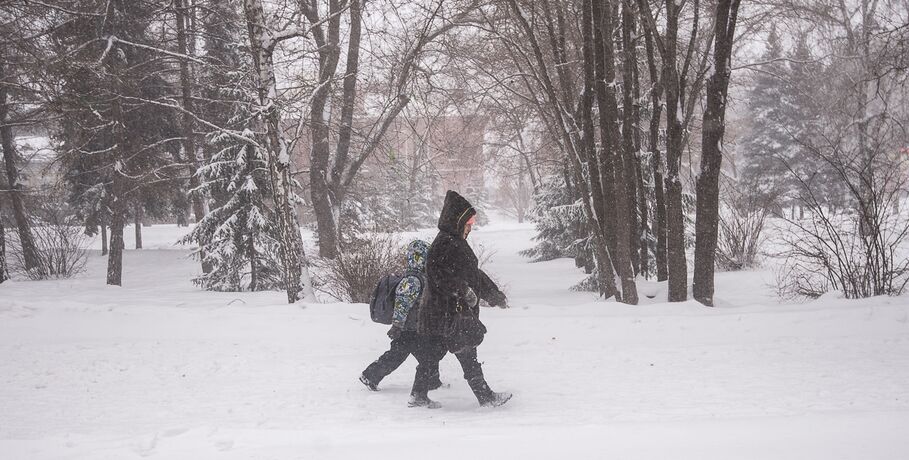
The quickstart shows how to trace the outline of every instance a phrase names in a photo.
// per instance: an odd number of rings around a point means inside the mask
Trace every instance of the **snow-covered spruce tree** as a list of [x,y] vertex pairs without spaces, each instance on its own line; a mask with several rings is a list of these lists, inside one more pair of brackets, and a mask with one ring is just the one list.
[[[205,289],[218,291],[271,290],[283,289],[283,276],[279,254],[279,227],[273,209],[267,205],[270,197],[267,160],[259,149],[252,145],[233,145],[215,153],[209,162],[199,170],[201,183],[200,188],[214,196],[224,197],[224,204],[211,210],[182,242],[198,244],[199,249],[195,254],[211,266],[212,271],[197,278],[193,281]],[[248,129],[243,135],[252,139],[253,133]]]
[[530,213],[530,218],[535,224],[537,234],[533,239],[538,243],[532,248],[522,251],[521,255],[530,258],[535,262],[546,261],[566,257],[574,258],[577,266],[582,267],[589,273],[593,270],[588,247],[589,236],[583,229],[586,222],[580,202],[572,197],[571,189],[567,186],[564,178],[558,175],[551,175],[544,178],[541,186],[535,196],[535,204]]
[[161,37],[156,26],[160,9],[157,5],[147,2],[85,0],[74,5],[73,18],[51,29],[49,46],[59,57],[47,65],[57,88],[48,107],[59,116],[55,135],[60,143],[59,152],[64,181],[70,186],[70,202],[76,206],[84,190],[99,186],[104,188],[105,204],[109,210],[110,248],[108,259],[107,285],[122,285],[123,233],[130,210],[139,194],[150,191],[152,185],[171,188],[179,167],[173,160],[172,152],[176,147],[174,112],[158,103],[171,95],[172,85],[167,76],[170,69],[155,49],[161,46]]

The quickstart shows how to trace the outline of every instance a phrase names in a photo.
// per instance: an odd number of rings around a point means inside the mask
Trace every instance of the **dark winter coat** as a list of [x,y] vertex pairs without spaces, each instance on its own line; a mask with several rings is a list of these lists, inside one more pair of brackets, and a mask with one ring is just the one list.
[[419,316],[419,332],[424,335],[442,335],[451,321],[459,302],[478,316],[479,308],[466,302],[468,288],[473,290],[479,298],[487,300],[491,305],[505,305],[505,296],[488,276],[478,268],[478,259],[463,236],[465,224],[476,212],[469,202],[454,191],[448,191],[438,223],[439,233],[430,247],[427,259],[427,284]]

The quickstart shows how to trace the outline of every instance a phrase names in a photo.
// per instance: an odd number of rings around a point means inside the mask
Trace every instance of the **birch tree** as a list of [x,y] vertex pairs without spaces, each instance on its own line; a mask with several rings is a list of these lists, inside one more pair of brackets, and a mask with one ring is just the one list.
[[277,31],[270,30],[261,0],[244,0],[244,7],[249,35],[250,47],[256,72],[258,86],[257,90],[260,116],[264,131],[264,148],[269,170],[272,195],[280,231],[279,249],[284,271],[284,284],[289,304],[302,299],[314,299],[313,293],[295,209],[292,202],[294,183],[290,175],[290,155],[281,124],[281,106],[273,61],[275,48],[281,42],[304,34],[304,28],[292,25]]

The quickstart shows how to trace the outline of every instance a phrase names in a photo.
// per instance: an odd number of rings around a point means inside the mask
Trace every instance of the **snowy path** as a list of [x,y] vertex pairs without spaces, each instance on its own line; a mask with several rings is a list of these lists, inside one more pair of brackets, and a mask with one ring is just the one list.
[[[355,376],[388,345],[384,327],[370,323],[365,305],[326,304],[301,307],[282,305],[282,293],[234,294],[199,292],[188,281],[196,268],[185,250],[128,251],[124,288],[103,287],[104,260],[94,255],[87,274],[75,280],[0,284],[0,459],[261,458],[338,459],[474,458],[817,459],[909,459],[909,298],[881,298],[855,302],[829,299],[803,305],[776,305],[759,273],[723,274],[717,279],[721,308],[707,309],[694,303],[623,306],[566,289],[584,276],[567,260],[530,265],[516,253],[530,244],[531,227],[511,223],[490,226],[475,233],[473,245],[495,251],[486,268],[507,288],[513,308],[482,311],[490,332],[479,351],[492,388],[515,392],[514,400],[499,409],[480,409],[451,357],[443,361],[442,378],[452,386],[432,393],[445,407],[433,411],[405,407],[414,367],[412,359],[381,383],[381,393],[366,392]],[[146,240],[166,248],[176,229],[162,226],[146,229]]]

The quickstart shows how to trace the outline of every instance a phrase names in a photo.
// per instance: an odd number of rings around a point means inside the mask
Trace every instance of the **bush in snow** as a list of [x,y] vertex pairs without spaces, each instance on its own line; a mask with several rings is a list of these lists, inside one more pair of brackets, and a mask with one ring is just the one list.
[[368,303],[378,280],[386,274],[403,272],[405,250],[398,240],[391,235],[371,235],[366,238],[357,238],[345,244],[337,258],[333,259],[324,259],[316,263],[319,269],[314,284],[315,288],[339,300],[358,303]]
[[752,194],[747,195],[727,187],[724,191],[719,217],[719,222],[716,258],[717,267],[721,270],[732,271],[754,268],[757,264],[757,259],[764,236],[764,227],[772,205],[772,200]]
[[12,271],[32,280],[56,279],[73,277],[84,270],[87,254],[85,236],[81,223],[76,217],[58,204],[64,202],[58,197],[47,197],[45,204],[34,210],[32,226],[32,235],[38,255],[38,265],[30,269],[26,269],[25,258],[17,237],[12,238],[9,250]]
[[832,207],[822,189],[814,186],[817,176],[792,173],[800,186],[799,203],[807,211],[804,218],[784,218],[787,226],[782,235],[785,262],[780,272],[779,291],[788,296],[817,297],[829,291],[840,291],[846,298],[861,298],[880,295],[900,295],[909,283],[909,214],[899,209],[899,201],[909,190],[909,159],[899,154],[894,145],[904,140],[902,127],[888,116],[864,121],[863,129],[869,135],[864,139],[853,136],[849,131],[855,125],[849,120],[833,120],[827,134],[805,143],[813,155],[827,163],[837,174],[836,179],[848,192],[849,207]]
[[[268,170],[266,160],[261,151],[252,145],[246,144],[241,146],[231,145],[216,153],[206,165],[199,169],[202,185],[195,193],[205,191],[222,198],[222,204],[211,210],[193,230],[181,242],[198,244],[198,249],[194,254],[211,267],[210,271],[197,277],[194,282],[205,289],[218,291],[271,290],[283,289],[282,272],[279,254],[279,227],[273,209],[269,207]],[[244,135],[252,138],[252,133],[248,131]]]

